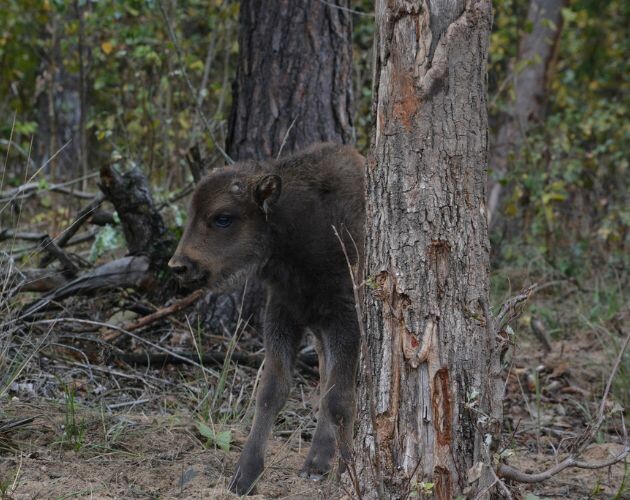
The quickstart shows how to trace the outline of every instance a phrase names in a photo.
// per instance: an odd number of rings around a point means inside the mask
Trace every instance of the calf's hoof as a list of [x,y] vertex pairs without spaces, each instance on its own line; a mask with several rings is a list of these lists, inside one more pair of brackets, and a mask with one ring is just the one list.
[[312,459],[308,459],[298,473],[299,477],[316,481],[320,481],[329,474],[331,468],[330,463],[330,459],[320,460],[322,461],[316,459],[320,457],[316,457]]
[[256,494],[256,483],[261,473],[250,473],[242,470],[238,465],[236,471],[232,477],[229,484],[229,490],[238,495],[252,495]]

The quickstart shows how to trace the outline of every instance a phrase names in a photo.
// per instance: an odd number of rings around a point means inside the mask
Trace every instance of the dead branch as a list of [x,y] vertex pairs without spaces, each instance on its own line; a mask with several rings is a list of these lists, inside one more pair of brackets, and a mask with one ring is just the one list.
[[590,463],[577,460],[573,455],[567,458],[553,467],[545,471],[538,473],[526,473],[505,464],[500,464],[497,473],[502,478],[523,483],[538,483],[549,479],[564,470],[570,467],[586,469],[598,469],[608,467],[617,463],[625,459],[630,453],[630,446],[626,445],[622,452],[608,460],[600,462]]
[[[199,289],[190,294],[186,297],[166,307],[160,309],[148,315],[142,317],[124,326],[123,329],[129,331],[135,330],[141,328],[161,319],[184,309],[195,303],[200,298],[203,296],[205,290]],[[120,331],[115,331],[104,334],[104,340],[111,341],[124,334]]]
[[21,270],[21,274],[24,276],[24,280],[17,287],[14,293],[27,292],[47,292],[67,284],[69,280],[64,274],[63,272],[55,272],[45,269],[27,269],[25,270]]
[[[140,353],[117,353],[112,355],[114,359],[118,359],[131,365],[140,366],[160,367],[169,364],[185,364],[194,361],[203,364],[223,364],[228,357],[233,361],[240,364],[254,368],[258,368],[262,363],[264,359],[264,353],[251,353],[233,352],[230,354],[220,351],[211,351],[200,354],[196,353],[178,353],[177,357],[167,353],[152,353],[148,352]],[[315,368],[318,366],[318,359],[315,353],[299,353],[297,360],[297,366],[305,373],[312,376],[316,376],[318,372]]]
[[80,210],[75,219],[57,240],[58,245],[61,247],[65,247],[70,240],[78,231],[81,226],[88,220],[91,215],[102,203],[104,199],[104,195],[100,194],[93,198],[92,202],[82,209]]
[[[15,231],[11,229],[0,230],[0,242],[8,240],[18,240],[40,242],[43,238],[47,236],[45,233],[27,232]],[[63,245],[65,247],[76,245],[92,239],[96,236],[91,232],[85,232]]]
[[10,431],[12,431],[25,426],[33,422],[37,417],[33,415],[32,417],[18,418],[11,419],[3,421],[0,421],[0,434],[6,434]]
[[55,289],[43,296],[38,300],[24,308],[19,319],[26,319],[37,313],[48,309],[52,303],[62,300],[72,295],[88,293],[107,288],[127,287],[134,288],[142,288],[152,281],[152,275],[149,271],[149,259],[145,256],[128,256],[105,264],[96,268],[90,272],[75,279],[60,287]]
[[197,184],[201,178],[207,174],[207,167],[201,157],[199,146],[196,144],[190,148],[186,156],[186,160],[188,164],[190,170],[193,177],[194,183]]
[[42,239],[40,244],[41,248],[48,253],[42,259],[42,264],[45,257],[49,255],[49,260],[56,259],[62,266],[64,275],[69,278],[74,278],[77,274],[79,270],[78,268],[71,259],[69,255],[65,252],[46,234]]
[[7,240],[19,240],[39,242],[46,236],[44,233],[24,232],[15,231],[11,229],[4,229],[0,231],[0,242]]
[[17,200],[23,200],[43,191],[50,191],[72,196],[82,199],[93,199],[95,195],[94,193],[71,189],[67,187],[68,183],[55,184],[42,189],[40,183],[36,182],[30,182],[13,189],[5,191],[0,193],[0,203],[4,203]]
[[125,326],[125,330],[134,330],[145,326],[169,315],[184,309],[193,304],[204,294],[204,290],[200,289],[190,294],[186,297],[176,302],[169,306],[162,308],[155,312],[139,319]]
[[166,200],[159,205],[158,204],[157,210],[160,211],[163,209],[184,198],[193,192],[195,188],[195,183],[191,183],[186,186],[173,194]]
[[498,313],[495,317],[496,332],[498,333],[502,331],[508,324],[519,316],[521,312],[520,306],[525,302],[529,300],[532,294],[539,289],[539,284],[533,284],[520,292],[516,296],[512,297],[505,302]]
[[595,438],[605,418],[605,407],[612,383],[622,361],[626,349],[630,341],[630,333],[625,339],[614,364],[603,394],[598,413],[597,419],[588,426],[581,436],[576,439],[572,446],[572,451],[569,456],[559,463],[545,471],[537,473],[526,473],[505,464],[499,464],[497,470],[498,477],[525,483],[537,483],[549,479],[563,470],[572,467],[586,469],[596,469],[608,467],[625,459],[630,453],[630,442],[624,425],[624,448],[620,453],[608,460],[594,463],[586,462],[579,460],[580,455]]

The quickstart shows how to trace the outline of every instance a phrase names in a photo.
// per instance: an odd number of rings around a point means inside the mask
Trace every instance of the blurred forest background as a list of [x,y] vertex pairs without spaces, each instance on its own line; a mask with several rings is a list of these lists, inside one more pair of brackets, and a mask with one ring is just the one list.
[[[0,0],[0,248],[3,266],[36,267],[41,255],[41,237],[61,234],[98,192],[99,170],[106,164],[122,172],[136,166],[147,176],[154,201],[174,239],[178,238],[186,218],[185,204],[194,182],[187,160],[191,147],[198,145],[206,164],[225,163],[216,146],[225,146],[238,53],[239,2],[216,0],[111,0]],[[534,282],[545,286],[519,319],[516,337],[536,338],[530,366],[524,367],[525,390],[538,405],[527,417],[538,421],[538,437],[546,402],[559,399],[558,388],[541,386],[558,378],[557,361],[540,369],[540,352],[562,342],[575,343],[585,358],[567,350],[563,356],[574,371],[612,365],[629,320],[630,262],[629,51],[630,3],[622,1],[570,0],[558,3],[558,18],[540,23],[527,16],[533,0],[496,1],[488,70],[490,137],[489,193],[499,193],[491,222],[493,305]],[[371,1],[353,2],[353,84],[356,145],[365,155],[369,151],[371,128],[372,48],[374,29]],[[0,398],[22,394],[27,380],[31,392],[61,399],[86,388],[66,380],[50,391],[39,390],[32,361],[37,342],[20,337],[9,320],[0,341]],[[123,255],[127,251],[118,215],[108,210],[85,231],[75,250],[87,268]],[[545,72],[540,91],[530,100],[531,114],[519,115],[519,81],[529,68],[542,64]],[[630,363],[627,354],[612,391],[622,405],[630,404]],[[539,28],[554,40],[548,53],[537,53],[526,41]],[[24,294],[3,298],[0,314],[10,318]],[[590,380],[597,388],[584,397],[597,401],[606,370],[594,373]],[[207,440],[221,443],[219,433],[198,427]],[[223,341],[228,352],[236,350],[229,338]],[[115,321],[102,310],[93,316]],[[217,389],[211,403],[220,409]],[[590,349],[600,353],[588,361]],[[577,413],[589,413],[585,403]],[[523,388],[514,387],[521,399]]]
[[[168,33],[159,4],[150,0],[117,2],[4,0],[0,15],[0,145],[3,153],[3,191],[20,185],[46,163],[35,179],[43,193],[36,200],[50,210],[38,211],[36,219],[23,218],[19,223],[32,228],[45,223],[52,234],[68,225],[73,215],[72,206],[47,206],[46,185],[76,181],[82,190],[95,187],[97,169],[105,162],[137,164],[149,175],[155,197],[164,200],[191,181],[185,158],[190,147],[198,142],[214,161],[222,161],[197,112],[196,102],[211,122],[216,142],[224,144],[238,47],[238,2],[208,1],[163,2],[163,8],[169,18],[180,47],[182,60]],[[549,66],[541,118],[527,127],[518,151],[510,155],[507,169],[500,173],[490,164],[490,177],[505,186],[493,229],[494,266],[501,269],[508,265],[580,279],[593,274],[612,285],[608,273],[620,268],[627,253],[630,216],[628,205],[628,43],[627,30],[630,8],[624,1],[571,0],[561,9],[558,43]],[[526,66],[539,62],[539,54],[528,60],[519,58],[519,40],[533,29],[526,0],[496,1],[489,70],[490,111],[495,135],[515,96],[514,81]],[[371,119],[371,60],[373,16],[357,14],[354,18],[354,88],[357,145],[364,153],[368,151]],[[171,228],[180,228],[184,214],[174,207]],[[371,2],[358,3],[357,11],[371,13]],[[5,209],[2,215],[3,228],[13,225]]]

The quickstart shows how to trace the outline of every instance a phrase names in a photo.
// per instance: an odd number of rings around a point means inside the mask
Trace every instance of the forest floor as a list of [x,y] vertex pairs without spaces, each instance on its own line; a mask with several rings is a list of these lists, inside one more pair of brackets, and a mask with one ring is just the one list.
[[[259,334],[203,324],[208,298],[199,300],[194,306],[133,331],[115,330],[157,309],[145,296],[131,291],[105,292],[96,297],[73,297],[18,327],[11,317],[38,294],[20,294],[17,302],[0,311],[0,360],[0,498],[233,498],[225,488],[244,442],[253,414],[253,395],[261,371],[256,365],[263,350]],[[628,273],[622,268],[616,281],[589,282],[589,288],[555,276],[532,299],[510,333],[512,348],[504,355],[506,386],[503,454],[509,464],[529,472],[543,471],[565,456],[571,440],[579,437],[598,412],[601,398],[630,321],[630,305],[626,298],[630,283]],[[267,455],[266,470],[257,486],[259,498],[354,498],[352,491],[332,479],[314,483],[297,477],[316,425],[312,410],[318,400],[316,362],[298,364],[291,398],[276,422]],[[568,469],[542,484],[507,484],[515,498],[630,498],[630,461],[598,470]],[[626,353],[612,388],[606,409],[610,415],[581,458],[596,463],[610,458],[622,449],[623,429],[620,408],[630,403],[630,353]],[[149,353],[170,355],[170,362],[148,367],[129,364],[126,354],[141,359]],[[495,283],[516,283],[519,288],[533,281],[531,276],[505,269],[509,279],[495,272]],[[227,361],[195,358],[195,353],[211,352],[227,354]],[[540,324],[550,348],[531,332],[533,324]],[[192,363],[174,364],[173,354],[186,352]],[[498,305],[513,293],[506,289],[493,299]],[[314,354],[307,346],[302,354]]]
[[[225,488],[247,431],[247,423],[216,423],[215,434],[200,431],[198,413],[183,410],[177,392],[188,405],[192,402],[188,393],[168,383],[167,390],[158,390],[156,381],[192,376],[193,367],[162,370],[110,370],[119,376],[121,403],[97,403],[98,381],[76,379],[74,394],[59,401],[40,397],[31,392],[38,381],[20,382],[12,388],[13,396],[0,409],[0,422],[13,422],[32,416],[34,421],[0,434],[0,489],[2,498],[232,498]],[[554,451],[561,439],[576,435],[594,409],[610,364],[609,354],[599,340],[586,331],[567,341],[553,341],[551,353],[546,355],[535,338],[525,338],[515,351],[508,380],[506,406],[506,435],[510,438],[511,456],[508,462],[522,470],[539,471],[555,463]],[[298,377],[299,382],[278,424],[267,454],[267,469],[258,486],[259,498],[340,498],[353,496],[332,480],[317,483],[301,479],[296,475],[310,445],[302,438],[311,435],[314,422],[307,409],[316,398],[316,380]],[[621,463],[605,469],[595,470],[569,469],[542,484],[513,486],[515,495],[529,498],[628,498],[630,478],[627,464]],[[590,461],[603,461],[620,451],[618,428],[609,425],[582,457]],[[122,395],[133,391],[122,383],[136,379],[155,384],[154,388],[128,405]],[[47,378],[62,380],[63,374],[51,375],[49,366]]]

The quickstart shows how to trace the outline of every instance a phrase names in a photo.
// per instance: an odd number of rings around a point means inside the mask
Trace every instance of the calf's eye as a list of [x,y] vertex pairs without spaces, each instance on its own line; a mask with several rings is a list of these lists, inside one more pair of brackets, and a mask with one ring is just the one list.
[[226,228],[232,224],[232,217],[228,215],[224,215],[222,214],[216,216],[213,221],[214,226],[218,228]]

